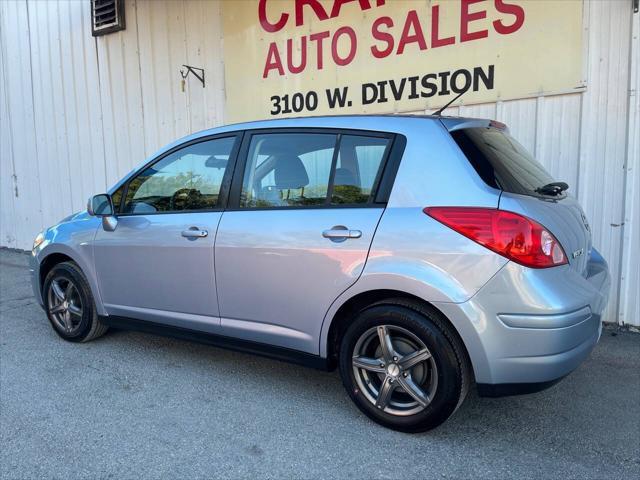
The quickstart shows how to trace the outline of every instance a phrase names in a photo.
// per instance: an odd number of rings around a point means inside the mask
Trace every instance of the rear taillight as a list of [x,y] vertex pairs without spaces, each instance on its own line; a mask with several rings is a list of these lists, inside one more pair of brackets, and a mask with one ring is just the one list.
[[546,268],[568,263],[564,250],[552,233],[530,218],[512,212],[495,209],[472,207],[426,207],[423,212],[470,239],[507,258],[525,266],[533,268]]

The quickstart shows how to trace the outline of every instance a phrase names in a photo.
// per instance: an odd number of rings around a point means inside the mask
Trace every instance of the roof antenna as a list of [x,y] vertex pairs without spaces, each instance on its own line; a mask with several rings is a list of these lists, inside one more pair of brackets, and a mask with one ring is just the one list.
[[467,88],[460,93],[445,105],[435,112],[430,115],[434,116],[438,116],[441,115],[444,110],[445,110],[469,90],[469,88]]

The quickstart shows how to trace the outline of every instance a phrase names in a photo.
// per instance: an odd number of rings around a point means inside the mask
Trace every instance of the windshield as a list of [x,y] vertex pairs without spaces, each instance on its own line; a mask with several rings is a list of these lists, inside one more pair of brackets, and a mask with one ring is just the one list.
[[479,175],[489,186],[513,193],[537,196],[546,196],[537,190],[555,181],[539,162],[538,163],[528,151],[505,131],[494,128],[467,128],[450,133]]

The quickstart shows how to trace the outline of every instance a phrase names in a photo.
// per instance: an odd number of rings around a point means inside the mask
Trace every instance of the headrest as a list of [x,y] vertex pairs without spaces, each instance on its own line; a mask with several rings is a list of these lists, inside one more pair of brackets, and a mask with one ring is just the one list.
[[276,188],[280,190],[289,189],[298,189],[307,186],[309,182],[309,178],[306,170],[302,162],[298,156],[291,154],[284,153],[275,155],[274,179]]

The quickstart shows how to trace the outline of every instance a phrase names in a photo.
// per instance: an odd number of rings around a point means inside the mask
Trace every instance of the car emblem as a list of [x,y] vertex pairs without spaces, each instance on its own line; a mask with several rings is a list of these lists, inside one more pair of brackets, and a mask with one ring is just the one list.
[[574,258],[574,259],[580,256],[584,253],[584,249],[582,248],[580,248],[572,253],[572,258]]

